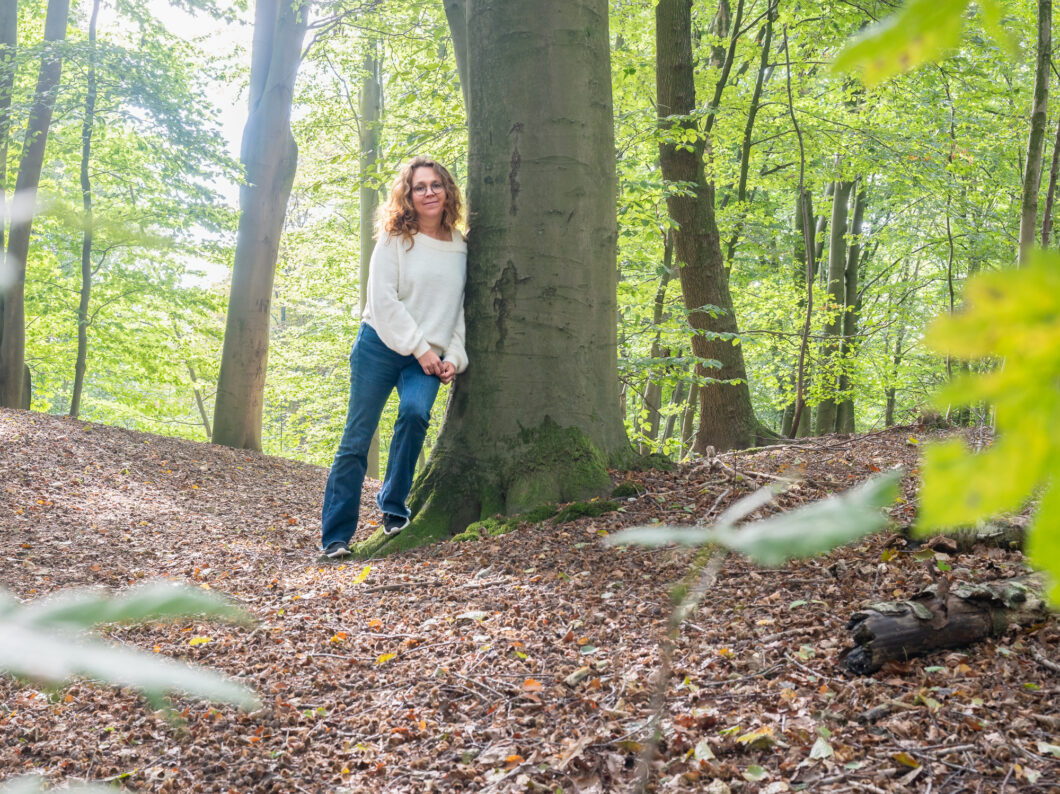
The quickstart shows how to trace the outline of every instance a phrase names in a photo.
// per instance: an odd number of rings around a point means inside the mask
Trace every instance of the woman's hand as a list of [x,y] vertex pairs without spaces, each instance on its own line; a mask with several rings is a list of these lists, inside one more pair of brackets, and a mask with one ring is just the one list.
[[456,372],[455,366],[452,362],[446,361],[441,362],[441,370],[439,377],[443,384],[450,384],[454,379]]
[[443,362],[433,350],[429,350],[418,357],[417,360],[425,374],[441,377],[443,368]]

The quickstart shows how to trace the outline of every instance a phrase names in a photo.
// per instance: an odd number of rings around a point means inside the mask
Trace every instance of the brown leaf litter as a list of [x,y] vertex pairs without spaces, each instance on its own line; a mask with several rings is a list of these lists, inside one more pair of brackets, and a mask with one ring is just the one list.
[[[707,523],[735,499],[779,477],[802,476],[802,482],[777,499],[784,509],[836,492],[897,463],[915,471],[921,434],[909,427],[855,437],[834,436],[629,475],[645,489],[616,512],[560,525],[532,525],[484,542],[442,544],[381,560],[333,565],[317,563],[319,511],[327,470],[296,462],[28,412],[0,411],[0,584],[25,601],[76,585],[120,590],[147,578],[173,579],[227,594],[258,619],[252,628],[199,620],[107,629],[110,640],[214,667],[254,687],[266,706],[250,714],[177,696],[178,726],[134,694],[80,681],[58,692],[0,678],[0,777],[36,772],[54,781],[113,781],[133,790],[197,792],[623,791],[636,776],[670,604],[668,591],[689,569],[693,551],[607,548],[598,541],[619,528],[651,522]],[[907,549],[888,553],[884,537],[873,537],[818,558],[764,570],[730,555],[708,595],[679,633],[649,788],[656,791],[1060,791],[1059,631],[1055,620],[967,649],[891,665],[870,678],[845,675],[836,657],[851,644],[843,625],[864,601],[909,597],[932,577]],[[1025,571],[1020,552],[981,547],[953,556],[954,573],[973,582],[1008,577]],[[912,476],[893,520],[907,526],[916,510]],[[372,482],[365,492],[365,519],[378,521]]]

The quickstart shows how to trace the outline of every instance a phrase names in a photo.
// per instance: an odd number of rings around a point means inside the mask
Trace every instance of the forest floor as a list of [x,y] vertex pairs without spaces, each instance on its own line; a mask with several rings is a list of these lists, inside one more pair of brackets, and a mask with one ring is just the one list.
[[[26,601],[75,585],[120,589],[149,578],[173,579],[225,593],[257,618],[251,628],[201,620],[107,629],[110,639],[216,668],[253,686],[266,705],[252,714],[177,697],[178,726],[133,693],[79,681],[58,694],[0,678],[0,779],[35,771],[54,781],[104,780],[147,791],[360,792],[491,791],[607,792],[628,790],[641,758],[670,607],[669,590],[688,570],[694,553],[683,549],[609,548],[599,542],[609,532],[658,519],[671,524],[710,520],[734,499],[780,475],[801,474],[803,483],[778,499],[784,509],[837,491],[898,463],[915,473],[919,444],[932,434],[908,427],[857,437],[830,437],[719,458],[724,466],[699,463],[630,475],[646,489],[616,512],[559,525],[526,525],[501,538],[434,546],[366,563],[318,563],[319,511],[327,470],[297,462],[34,413],[0,410],[0,585]],[[885,532],[822,557],[765,570],[729,555],[699,609],[681,628],[665,698],[664,735],[651,766],[651,791],[1060,791],[1060,677],[1047,663],[1060,658],[1060,627],[1055,620],[968,648],[889,665],[871,677],[851,677],[836,660],[852,644],[844,624],[865,601],[911,596],[932,579],[926,564]],[[1023,573],[1020,552],[979,547],[952,560],[955,575],[979,582]],[[892,517],[898,526],[909,524],[916,507],[911,475]],[[372,482],[365,492],[365,517],[378,520]]]

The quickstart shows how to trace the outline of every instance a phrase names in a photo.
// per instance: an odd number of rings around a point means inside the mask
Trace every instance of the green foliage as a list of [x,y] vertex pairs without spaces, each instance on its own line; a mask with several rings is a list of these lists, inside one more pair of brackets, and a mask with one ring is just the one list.
[[686,528],[671,526],[650,526],[628,529],[606,538],[607,545],[629,545],[659,546],[674,543],[692,546],[715,544],[741,553],[761,566],[776,565],[789,559],[814,556],[881,529],[888,523],[881,510],[894,502],[901,473],[894,472],[875,477],[848,491],[804,506],[794,510],[738,527],[737,522],[772,501],[775,491],[770,488],[761,489],[741,499],[722,514],[712,527]]
[[940,392],[935,403],[940,406],[988,402],[995,408],[997,439],[987,450],[972,454],[958,439],[926,448],[918,528],[925,533],[944,528],[970,525],[1005,511],[1018,510],[1039,491],[1042,495],[1033,525],[1029,528],[1028,549],[1031,563],[1051,574],[1054,584],[1050,594],[1054,603],[1060,604],[1060,491],[1060,325],[1060,254],[1036,252],[1023,270],[985,274],[970,282],[965,292],[968,310],[938,319],[928,339],[936,349],[961,358],[994,362],[987,372],[958,379]]
[[[964,25],[963,16],[970,0],[910,0],[900,10],[868,28],[843,49],[836,58],[833,68],[838,72],[859,71],[867,85],[872,86],[897,74],[925,63],[937,61],[959,44]],[[1011,42],[999,25],[1000,11],[998,0],[979,0],[988,29],[1002,44],[1011,47]]]
[[25,605],[0,590],[0,669],[19,677],[48,684],[62,684],[79,675],[116,686],[135,688],[156,702],[166,694],[176,692],[215,701],[233,703],[251,711],[261,704],[250,689],[216,673],[141,651],[117,647],[82,635],[84,630],[113,622],[175,619],[190,616],[206,616],[246,622],[251,619],[245,613],[217,596],[190,588],[161,583],[136,588],[113,600],[92,591],[70,591]]

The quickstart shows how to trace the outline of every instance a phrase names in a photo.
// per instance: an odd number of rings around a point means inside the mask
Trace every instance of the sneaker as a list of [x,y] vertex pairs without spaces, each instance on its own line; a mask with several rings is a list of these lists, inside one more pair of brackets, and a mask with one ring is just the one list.
[[389,536],[395,535],[400,532],[410,524],[409,518],[387,513],[385,512],[383,526],[384,535]]
[[340,559],[350,555],[350,551],[346,543],[340,541],[336,541],[328,545],[323,552],[323,556],[333,560]]

